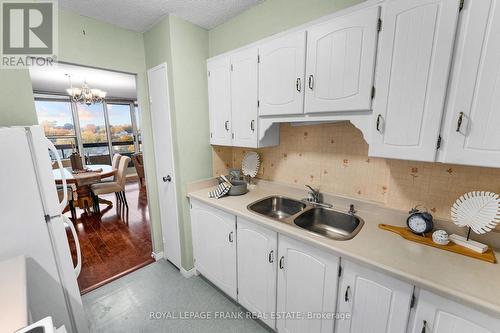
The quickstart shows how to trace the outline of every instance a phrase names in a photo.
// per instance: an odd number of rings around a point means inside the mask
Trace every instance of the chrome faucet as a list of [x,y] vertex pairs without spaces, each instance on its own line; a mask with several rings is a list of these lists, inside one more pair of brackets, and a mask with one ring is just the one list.
[[313,205],[322,207],[329,208],[333,207],[333,205],[325,203],[322,202],[322,195],[319,190],[320,189],[315,189],[308,185],[304,185],[310,190],[308,193],[308,197],[302,200],[308,203],[312,203]]

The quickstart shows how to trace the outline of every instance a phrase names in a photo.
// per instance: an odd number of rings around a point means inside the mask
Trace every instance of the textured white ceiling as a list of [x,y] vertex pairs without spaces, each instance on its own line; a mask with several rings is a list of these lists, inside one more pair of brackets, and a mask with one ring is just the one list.
[[154,25],[162,17],[168,14],[176,16],[206,29],[210,29],[224,22],[240,13],[246,9],[261,2],[263,0],[59,0],[59,6],[74,12],[119,26],[125,28],[141,32],[144,32]]
[[69,79],[65,74],[71,74],[72,86],[81,88],[85,81],[91,88],[100,89],[106,91],[109,98],[119,98],[135,100],[137,98],[136,89],[136,83],[134,75],[80,66],[58,63],[53,66],[44,66],[38,67],[34,66],[30,67],[30,75],[32,82],[33,90],[40,92],[44,92],[60,94],[66,94],[66,89],[70,87]]

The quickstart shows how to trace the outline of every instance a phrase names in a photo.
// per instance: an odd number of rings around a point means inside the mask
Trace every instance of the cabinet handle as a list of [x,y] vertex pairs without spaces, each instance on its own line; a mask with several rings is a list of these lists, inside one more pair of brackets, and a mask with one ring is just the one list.
[[226,131],[229,131],[229,126],[228,128],[229,121],[225,121],[225,122],[224,126]]
[[312,74],[310,75],[309,76],[308,81],[308,85],[311,90],[313,90],[314,80],[314,78]]
[[251,120],[250,124],[250,128],[253,133],[255,130],[255,120]]
[[423,322],[423,324],[422,328],[421,333],[426,333],[426,331],[427,323],[425,319]]
[[349,300],[349,296],[350,286],[347,286],[344,297],[345,302],[348,302]]
[[233,231],[231,231],[228,236],[228,239],[230,243],[233,243]]
[[464,114],[465,116],[464,112],[460,112],[459,115],[457,122],[457,125],[456,132],[460,132],[461,127],[463,120]]
[[284,269],[284,256],[282,256],[279,261],[279,267],[280,269]]
[[274,250],[271,250],[269,254],[268,259],[269,263],[273,263],[274,261]]
[[296,90],[299,92],[301,92],[301,78],[297,78],[296,81]]
[[380,121],[382,117],[382,115],[380,114],[378,114],[376,122],[376,130],[380,132]]

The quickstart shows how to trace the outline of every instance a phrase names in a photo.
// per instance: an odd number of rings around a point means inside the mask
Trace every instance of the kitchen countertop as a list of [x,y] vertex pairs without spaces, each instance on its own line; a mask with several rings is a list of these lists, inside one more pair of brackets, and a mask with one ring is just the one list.
[[[500,319],[500,264],[493,264],[406,240],[394,233],[379,229],[377,225],[381,223],[404,226],[407,215],[402,212],[385,208],[380,205],[371,202],[324,194],[324,201],[334,205],[334,209],[345,212],[352,202],[355,206],[357,215],[366,222],[354,239],[341,241],[333,240],[311,233],[292,224],[281,222],[253,213],[247,209],[248,204],[271,195],[280,195],[301,200],[307,192],[303,189],[260,180],[256,187],[243,196],[228,196],[218,199],[208,198],[208,191],[214,188],[215,180],[207,180],[188,185],[188,197],[235,215],[252,221],[287,236],[303,241],[320,248],[331,251],[345,259],[364,264],[371,268],[385,273],[458,302],[472,306]],[[496,256],[500,259],[500,253],[495,251]]]

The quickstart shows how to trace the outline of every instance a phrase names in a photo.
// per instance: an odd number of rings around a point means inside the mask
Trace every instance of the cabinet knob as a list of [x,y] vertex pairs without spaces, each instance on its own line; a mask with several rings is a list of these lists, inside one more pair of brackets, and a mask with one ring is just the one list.
[[162,178],[163,182],[171,182],[172,179],[170,175],[166,175],[168,176],[165,176]]
[[231,231],[228,236],[228,239],[230,243],[233,243],[233,231]]
[[381,114],[378,114],[376,122],[376,130],[379,132],[381,132],[380,128],[380,124],[382,116]]
[[279,261],[279,267],[280,269],[284,269],[284,256],[282,256]]
[[345,302],[349,302],[349,296],[350,286],[347,286],[344,297]]
[[299,92],[301,92],[301,78],[297,78],[296,81],[296,90]]
[[269,263],[273,263],[274,261],[274,250],[271,250],[269,254],[268,259]]
[[255,130],[255,120],[251,120],[250,124],[250,128],[253,133]]
[[226,131],[229,131],[229,126],[228,128],[229,123],[228,119],[226,122],[225,120],[224,127]]
[[308,85],[311,90],[313,90],[314,82],[314,78],[312,74],[310,75],[309,76],[308,81]]
[[460,112],[459,115],[457,122],[457,125],[456,132],[460,132],[460,130],[462,125],[464,114],[465,116],[464,112]]

